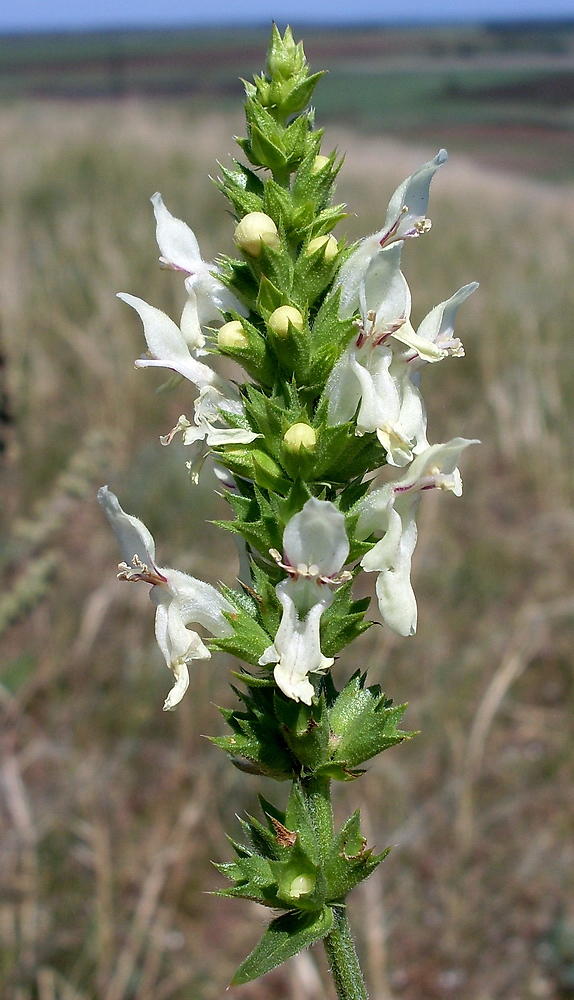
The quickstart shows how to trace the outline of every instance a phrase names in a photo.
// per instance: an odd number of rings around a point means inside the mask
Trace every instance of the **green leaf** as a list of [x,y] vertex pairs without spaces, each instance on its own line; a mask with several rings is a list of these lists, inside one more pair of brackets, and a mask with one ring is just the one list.
[[333,927],[334,915],[330,907],[324,906],[320,911],[305,913],[299,911],[285,914],[272,921],[262,938],[234,975],[231,985],[239,985],[249,982],[270,971],[312,944],[328,935]]

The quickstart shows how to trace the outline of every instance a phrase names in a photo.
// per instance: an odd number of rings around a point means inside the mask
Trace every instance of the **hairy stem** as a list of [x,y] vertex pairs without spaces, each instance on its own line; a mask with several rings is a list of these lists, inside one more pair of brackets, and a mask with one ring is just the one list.
[[320,853],[324,857],[331,845],[333,834],[333,815],[331,801],[330,779],[315,777],[301,780],[301,788],[307,803],[320,848]]
[[325,949],[329,960],[331,973],[339,1000],[369,1000],[351,933],[346,908],[337,906],[334,910],[335,916],[335,924],[332,931],[324,940]]
[[[332,931],[324,940],[332,975],[339,1000],[369,1000],[348,922],[347,913],[345,906],[334,907],[335,923]],[[323,858],[332,844],[333,832],[333,816],[331,800],[331,781],[326,778],[311,778],[302,780],[301,787],[310,812]]]

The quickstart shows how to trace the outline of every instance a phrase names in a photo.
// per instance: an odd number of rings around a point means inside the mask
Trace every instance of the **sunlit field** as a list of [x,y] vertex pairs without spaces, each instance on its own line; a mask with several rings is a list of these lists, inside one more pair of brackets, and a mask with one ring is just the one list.
[[[205,521],[228,514],[208,468],[197,488],[188,483],[183,447],[158,440],[191,405],[190,387],[157,394],[163,375],[132,368],[145,346],[138,318],[114,294],[131,291],[177,317],[183,304],[181,278],[158,268],[150,194],[159,189],[171,211],[194,226],[206,258],[232,249],[232,221],[210,176],[230,154],[242,119],[218,115],[196,119],[175,106],[126,102],[119,104],[18,103],[1,109],[0,304],[2,482],[0,710],[3,716],[0,798],[0,993],[12,1000],[316,1000],[331,996],[319,947],[256,982],[224,993],[235,967],[256,941],[268,915],[255,905],[208,895],[223,884],[211,861],[229,860],[232,851],[223,834],[235,813],[255,812],[264,781],[238,771],[203,737],[224,731],[216,705],[231,706],[230,659],[219,653],[195,666],[190,692],[173,715],[160,710],[171,680],[153,636],[153,616],[145,590],[115,580],[116,547],[94,496],[106,481],[156,535],[160,563],[233,585],[237,564],[232,538]],[[352,896],[353,920],[373,1000],[563,1000],[574,995],[574,673],[571,649],[574,612],[574,335],[574,189],[490,172],[458,157],[436,175],[431,201],[432,233],[404,248],[405,271],[413,292],[415,321],[468,280],[482,285],[461,311],[458,331],[468,356],[428,367],[424,374],[431,442],[461,435],[483,440],[463,455],[464,495],[425,495],[414,569],[420,621],[417,637],[403,640],[377,625],[334,667],[339,680],[368,664],[371,679],[409,707],[405,726],[421,735],[384,755],[358,786],[338,788],[341,816],[359,796],[371,843],[394,848],[380,870]],[[406,148],[381,137],[331,131],[323,147],[348,151],[338,190],[352,214],[338,229],[353,239],[382,225],[388,198],[399,181],[437,150]]]

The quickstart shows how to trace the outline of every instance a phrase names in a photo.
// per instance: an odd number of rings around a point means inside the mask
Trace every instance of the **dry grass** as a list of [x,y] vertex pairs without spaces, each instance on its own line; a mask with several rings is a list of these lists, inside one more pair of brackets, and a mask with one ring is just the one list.
[[[205,896],[219,881],[207,862],[229,855],[222,829],[233,830],[233,813],[252,807],[260,782],[238,773],[200,737],[222,728],[213,703],[230,703],[225,658],[198,665],[194,690],[174,716],[159,710],[169,680],[154,644],[146,588],[128,588],[114,581],[115,547],[92,498],[95,486],[108,479],[130,511],[137,511],[156,533],[162,560],[210,580],[234,578],[231,542],[202,521],[218,509],[210,480],[191,493],[177,446],[162,450],[156,440],[186,406],[186,389],[157,397],[153,374],[132,371],[143,342],[137,321],[112,295],[129,290],[176,314],[181,283],[157,269],[149,195],[159,187],[169,206],[192,222],[208,255],[230,247],[231,225],[207,176],[232,148],[230,136],[241,123],[219,118],[197,121],[167,106],[54,106],[29,104],[1,110],[0,311],[9,413],[4,468],[1,619],[4,630],[0,699],[2,713],[0,973],[5,995],[16,1000],[213,1000],[222,994],[235,964],[253,943],[264,919],[259,909]],[[565,996],[568,957],[550,938],[573,914],[573,674],[570,631],[573,612],[572,416],[574,211],[570,191],[491,174],[460,162],[440,171],[432,198],[433,234],[408,248],[406,269],[413,288],[416,317],[469,279],[483,283],[460,317],[467,354],[424,373],[433,441],[461,433],[484,441],[465,457],[465,496],[424,498],[416,571],[421,623],[414,640],[399,640],[378,627],[360,641],[356,655],[397,699],[409,699],[408,727],[422,729],[420,738],[383,756],[360,783],[339,790],[340,816],[361,801],[376,844],[398,844],[378,876],[355,894],[355,924],[375,1000],[554,1000]],[[355,213],[347,228],[355,235],[373,229],[395,184],[429,153],[345,134],[330,137],[349,152],[339,191]],[[323,957],[315,950],[258,983],[232,991],[230,1000],[326,996]],[[337,669],[341,678],[353,667],[351,653]]]

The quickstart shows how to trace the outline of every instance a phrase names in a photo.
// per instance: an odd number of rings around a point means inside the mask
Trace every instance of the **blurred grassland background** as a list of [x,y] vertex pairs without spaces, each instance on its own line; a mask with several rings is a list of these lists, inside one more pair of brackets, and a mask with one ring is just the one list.
[[[267,917],[258,907],[205,895],[222,884],[210,861],[230,858],[223,830],[238,834],[234,813],[257,810],[257,791],[277,799],[283,790],[239,772],[202,737],[224,729],[215,705],[230,705],[229,659],[220,654],[194,668],[191,690],[175,714],[161,714],[170,680],[154,640],[147,590],[115,581],[116,547],[94,498],[96,487],[106,481],[156,535],[160,561],[211,581],[235,581],[234,541],[205,521],[226,512],[209,470],[195,490],[188,484],[181,445],[162,448],[158,439],[192,403],[188,387],[157,395],[163,377],[132,368],[144,345],[139,320],[113,296],[120,289],[142,296],[177,318],[183,303],[182,279],[158,268],[150,195],[159,188],[171,210],[194,226],[206,258],[232,249],[232,220],[208,175],[233,152],[232,135],[243,132],[237,92],[162,92],[153,98],[131,87],[125,61],[114,100],[95,93],[58,94],[66,74],[53,74],[50,100],[0,82],[0,333],[3,364],[1,597],[0,992],[11,1000],[210,1000],[222,997],[235,966],[254,944]],[[384,73],[384,46],[375,102],[372,75],[353,71],[354,87],[325,82],[326,150],[348,151],[337,192],[353,213],[339,231],[354,239],[377,228],[394,187],[450,136],[458,153],[432,182],[432,233],[404,248],[405,271],[413,292],[415,319],[472,278],[482,284],[460,313],[459,331],[468,356],[426,368],[423,384],[433,442],[459,435],[483,439],[463,457],[464,496],[425,496],[414,573],[421,618],[417,637],[403,641],[377,625],[335,667],[339,682],[360,665],[398,701],[408,700],[407,726],[422,735],[378,759],[360,782],[336,789],[339,820],[360,804],[372,843],[397,845],[380,871],[352,896],[353,920],[373,1000],[558,1000],[574,996],[574,682],[571,633],[574,614],[573,405],[574,114],[567,99],[546,105],[539,97],[475,99],[458,118],[424,88],[418,71]],[[404,59],[432,58],[453,91],[498,85],[507,65],[524,82],[569,73],[570,35],[565,31],[527,44],[469,52],[467,36],[446,34],[403,53]],[[228,992],[229,1000],[331,999],[320,949],[314,949],[256,983]],[[452,76],[461,60],[498,58],[497,82]],[[246,41],[245,76],[263,63],[267,34]],[[233,39],[222,38],[202,63],[222,66]],[[348,110],[352,94],[364,117]],[[65,58],[52,38],[54,60]]]

